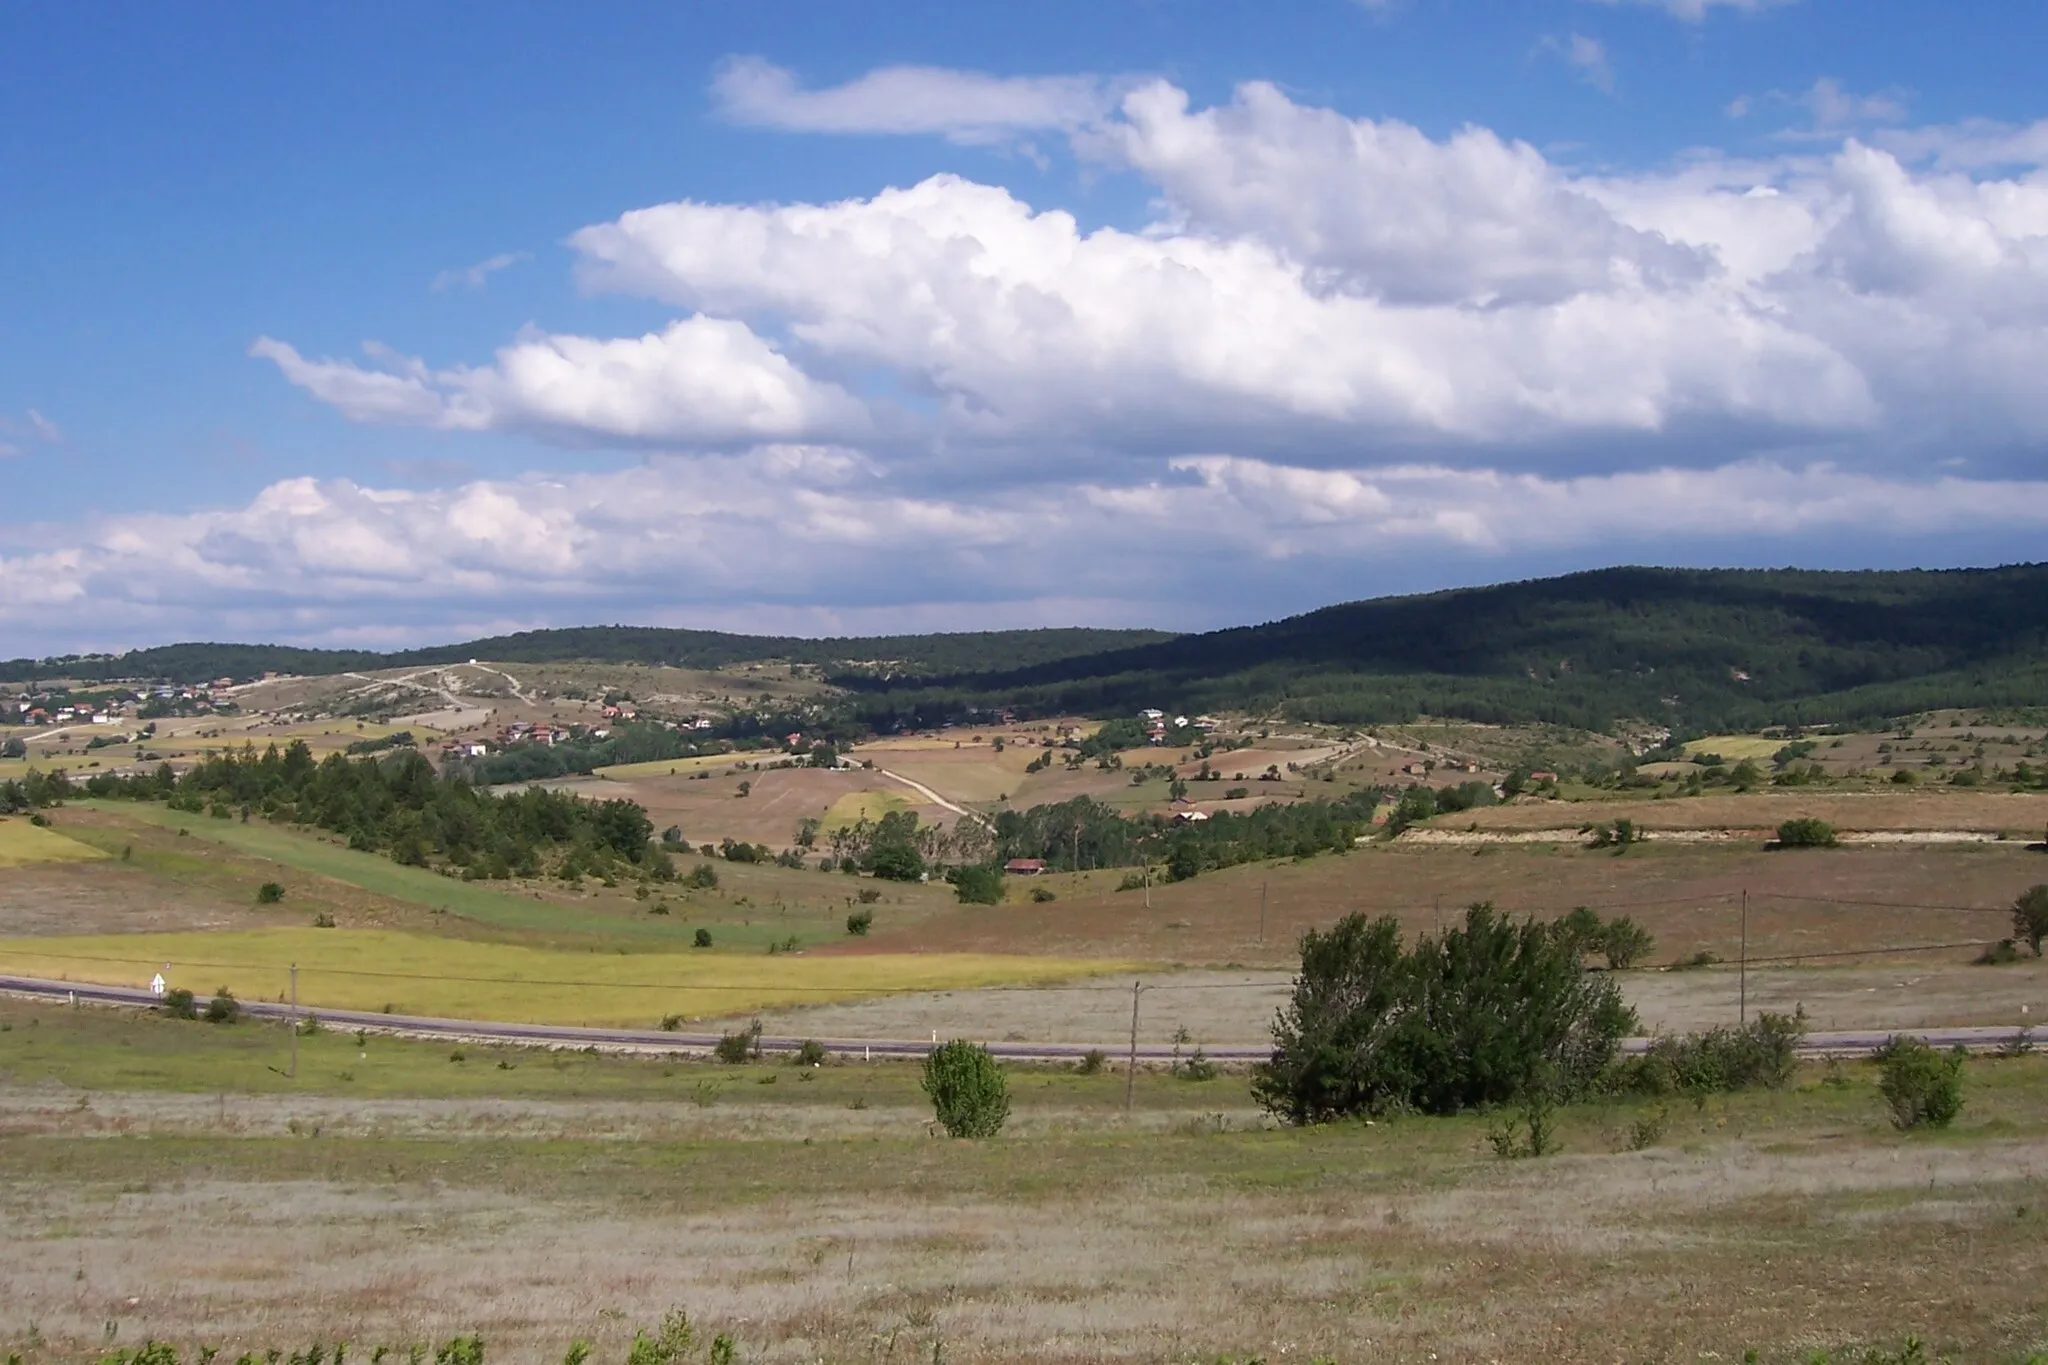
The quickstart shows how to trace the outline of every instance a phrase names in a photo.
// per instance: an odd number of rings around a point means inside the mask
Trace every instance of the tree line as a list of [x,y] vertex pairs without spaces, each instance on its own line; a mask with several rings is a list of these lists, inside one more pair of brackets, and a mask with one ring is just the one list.
[[[227,819],[258,814],[268,820],[320,829],[343,836],[352,848],[381,853],[402,864],[456,868],[467,878],[641,875],[672,879],[675,870],[666,853],[652,845],[652,823],[638,803],[622,799],[594,801],[536,787],[495,795],[457,777],[439,775],[422,755],[412,751],[352,758],[336,754],[317,761],[303,740],[288,745],[213,754],[180,775],[167,764],[135,776],[94,775],[81,786],[86,796],[167,802],[175,810]],[[81,789],[59,774],[24,779],[42,784],[37,792],[22,791],[22,799],[49,804]]]

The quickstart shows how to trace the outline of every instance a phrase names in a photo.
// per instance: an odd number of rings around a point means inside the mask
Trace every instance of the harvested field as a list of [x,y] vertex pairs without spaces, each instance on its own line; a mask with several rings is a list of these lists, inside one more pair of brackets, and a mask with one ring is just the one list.
[[282,927],[206,933],[134,934],[0,940],[0,968],[18,975],[135,986],[163,967],[173,983],[206,993],[223,986],[242,999],[287,999],[291,964],[298,965],[298,999],[307,1005],[482,1020],[649,1027],[668,1014],[699,1018],[802,1002],[852,998],[903,990],[922,991],[1070,979],[1096,972],[1128,969],[1124,963],[1013,956],[928,954],[815,957],[792,954],[738,956],[710,951],[633,954],[582,952],[440,938],[394,931]]
[[[949,823],[954,814],[918,798],[901,784],[871,771],[788,768],[734,772],[728,767],[701,778],[654,776],[631,781],[572,788],[580,794],[600,799],[621,796],[640,802],[658,829],[679,825],[690,844],[716,843],[727,837],[781,850],[794,846],[798,824],[806,818],[825,820],[843,804],[872,803],[878,816],[883,809],[913,809],[924,823]],[[749,794],[740,796],[741,783],[748,783]]]
[[1804,817],[1821,818],[1843,831],[1972,831],[1994,834],[2004,832],[2021,840],[2040,839],[2048,828],[2048,794],[1952,790],[1892,792],[1765,791],[1658,800],[1622,799],[1577,802],[1531,801],[1465,811],[1435,819],[1431,828],[1493,830],[1572,829],[1594,822],[1628,818],[1644,829],[1774,831],[1783,820]]
[[[1775,966],[1754,967],[1747,973],[1747,1010],[1791,1013],[1803,1005],[1815,1031],[2048,1023],[2048,963],[2028,960],[1993,969],[1955,961],[1803,968]],[[1128,1041],[1132,977],[1115,977],[1097,982],[1017,991],[910,994],[765,1012],[760,1016],[769,1032],[794,1036],[920,1038],[932,1034],[990,1040],[1100,1044],[1113,1058]],[[1291,988],[1291,971],[1141,972],[1140,1041],[1170,1044],[1181,1029],[1208,1046],[1263,1044]],[[1705,970],[1637,970],[1619,974],[1618,981],[1647,1033],[1691,1032],[1736,1023],[1741,989],[1736,970],[1727,965]]]
[[1151,889],[1149,910],[1140,891],[1116,891],[1122,870],[1040,879],[1057,901],[1004,905],[999,913],[961,906],[905,928],[878,924],[875,947],[916,946],[946,951],[1021,951],[1209,965],[1284,966],[1304,929],[1327,926],[1346,913],[1393,914],[1410,933],[1435,928],[1475,901],[1492,900],[1504,911],[1552,918],[1582,904],[1634,918],[1658,938],[1658,963],[1708,951],[1730,960],[1739,952],[1740,896],[1751,894],[1750,951],[1753,958],[1981,942],[2010,932],[2009,906],[2021,890],[2048,881],[2048,857],[2015,843],[1766,852],[1760,844],[1720,846],[1661,845],[1653,841],[1616,858],[1612,852],[1556,845],[1437,848],[1373,844],[1339,855],[1231,868]]

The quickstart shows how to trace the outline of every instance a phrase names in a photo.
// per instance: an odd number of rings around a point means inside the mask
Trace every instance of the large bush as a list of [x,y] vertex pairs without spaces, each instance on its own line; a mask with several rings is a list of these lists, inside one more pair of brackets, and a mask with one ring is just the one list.
[[1312,931],[1302,940],[1302,966],[1291,997],[1274,1026],[1274,1051],[1254,1072],[1254,1095],[1269,1112],[1298,1125],[1347,1116],[1412,1110],[1439,1114],[1514,1101],[1540,1080],[1561,1101],[1582,1096],[1616,1057],[1619,1042],[1637,1023],[1612,979],[1583,972],[1575,945],[1543,923],[1511,921],[1484,903],[1470,907],[1465,923],[1404,950],[1396,921],[1349,915],[1326,933]]
[[1889,1108],[1894,1125],[1903,1130],[1924,1126],[1946,1128],[1962,1109],[1962,1069],[1966,1054],[1960,1048],[1944,1054],[1916,1037],[1894,1036],[1874,1054],[1880,1069],[1880,1089]]
[[962,1138],[992,1137],[998,1133],[1010,1114],[1005,1081],[999,1066],[985,1047],[962,1040],[952,1040],[932,1050],[925,1059],[921,1086],[934,1105],[935,1116],[950,1136]]
[[945,875],[955,888],[957,901],[964,904],[1000,904],[1004,894],[1003,874],[999,869],[984,865],[972,865],[952,869]]
[[1835,829],[1826,821],[1808,816],[1784,821],[1777,829],[1776,846],[1783,849],[1802,848],[1831,848],[1837,846],[1838,840]]

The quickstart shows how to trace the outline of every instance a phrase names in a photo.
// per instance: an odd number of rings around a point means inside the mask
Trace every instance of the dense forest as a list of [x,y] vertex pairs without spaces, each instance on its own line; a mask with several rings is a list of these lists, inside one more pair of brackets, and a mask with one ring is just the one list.
[[1012,670],[906,682],[854,681],[864,713],[879,720],[999,704],[1041,712],[1120,713],[1146,705],[1184,710],[1245,709],[1331,723],[1394,722],[1426,714],[1500,723],[1547,722],[1603,730],[1626,718],[1666,723],[1697,731],[1788,722],[1870,721],[1948,706],[1992,708],[2048,705],[2048,564],[1987,570],[1864,572],[1608,569],[1552,579],[1343,604],[1265,625],[1218,631]]
[[21,680],[60,676],[83,681],[146,679],[193,685],[224,677],[246,680],[271,672],[307,675],[456,664],[475,658],[498,663],[604,662],[710,669],[738,663],[772,660],[815,666],[832,676],[890,678],[957,675],[1036,666],[1066,658],[1172,639],[1162,631],[1072,628],[823,639],[737,635],[721,632],[643,627],[611,626],[531,631],[415,650],[384,653],[241,644],[183,643],[108,655],[0,660],[0,679]]

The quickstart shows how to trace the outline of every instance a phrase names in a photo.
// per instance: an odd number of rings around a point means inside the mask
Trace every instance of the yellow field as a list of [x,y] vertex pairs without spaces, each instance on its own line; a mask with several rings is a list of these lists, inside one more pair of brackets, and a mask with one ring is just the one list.
[[884,815],[910,809],[912,802],[895,791],[876,790],[848,793],[835,800],[822,818],[822,829],[826,834],[854,825],[864,816],[871,822],[879,821]]
[[289,987],[289,965],[298,962],[301,1005],[480,1020],[649,1028],[669,1013],[700,1018],[890,994],[1046,982],[1134,969],[1132,963],[982,954],[767,955],[740,957],[709,952],[620,955],[451,940],[394,931],[295,928],[0,940],[0,971],[53,979],[140,986],[161,969],[171,983],[206,997],[223,985],[241,999],[283,999]]
[[30,767],[29,759],[0,759],[0,780],[19,779],[26,776]]
[[[724,754],[649,761],[596,768],[593,775],[603,779],[620,781],[671,775],[684,775],[706,770],[723,771],[737,762],[752,762],[756,759],[742,754]],[[775,761],[770,756],[760,756],[759,762]]]
[[0,818],[0,868],[42,863],[92,860],[107,857],[106,853],[48,829],[32,825],[26,818]]
[[1725,735],[1705,738],[1690,742],[1685,747],[1685,753],[1690,756],[1702,753],[1718,754],[1732,763],[1747,759],[1762,761],[1769,759],[1785,746],[1786,740],[1753,735]]

